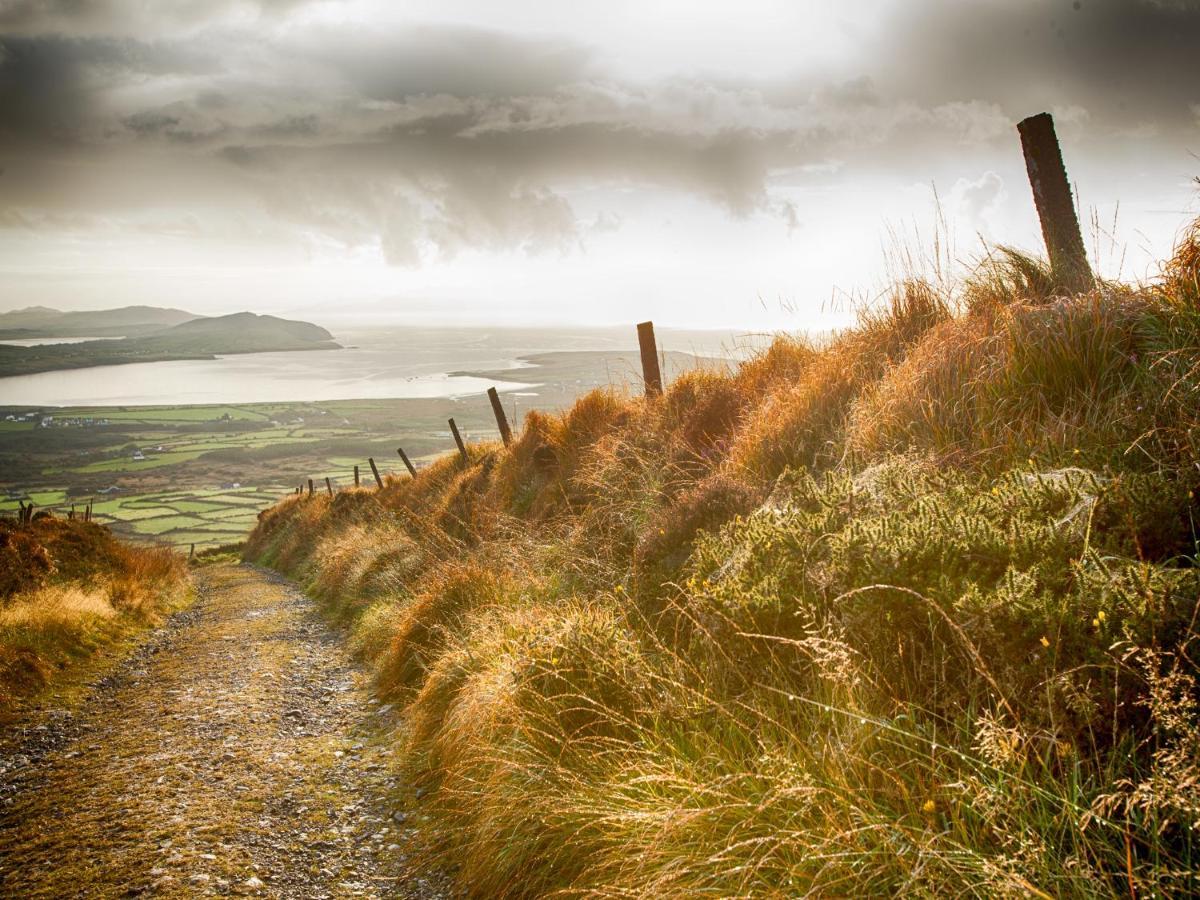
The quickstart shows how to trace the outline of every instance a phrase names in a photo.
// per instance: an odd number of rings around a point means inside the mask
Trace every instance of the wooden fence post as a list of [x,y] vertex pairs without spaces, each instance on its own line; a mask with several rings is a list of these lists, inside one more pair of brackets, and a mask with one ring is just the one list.
[[373,458],[368,458],[368,461],[378,488],[383,489],[384,485],[375,462]]
[[334,493],[330,479],[327,475],[325,478],[325,482],[327,489],[328,494],[331,498]]
[[646,397],[655,397],[661,395],[663,388],[661,373],[659,365],[653,324],[650,320],[637,325],[640,352]]
[[487,392],[502,439],[504,446],[509,446],[512,439],[512,432],[496,389],[492,386]]
[[356,463],[354,466],[354,483],[356,488],[360,487],[360,476],[359,467]]
[[464,443],[453,418],[448,419],[451,432],[461,457],[464,463],[469,462],[468,454]]
[[308,494],[310,498],[314,495],[314,482],[312,478],[307,479],[308,490]]
[[189,559],[193,559],[195,556],[195,543],[192,543],[190,548]]
[[397,450],[399,456],[409,472],[411,477],[415,478],[417,473],[415,468],[407,456],[403,449],[398,447]]
[[1078,220],[1052,117],[1049,113],[1042,113],[1022,120],[1017,126],[1020,137],[1027,170],[1052,270],[1056,281],[1064,288],[1073,292],[1086,291],[1094,285],[1094,279],[1087,258]]

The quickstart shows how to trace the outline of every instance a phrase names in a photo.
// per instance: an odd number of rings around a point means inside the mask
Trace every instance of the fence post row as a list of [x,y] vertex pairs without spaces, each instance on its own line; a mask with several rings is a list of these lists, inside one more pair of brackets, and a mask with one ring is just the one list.
[[1052,117],[1049,113],[1042,113],[1022,120],[1017,126],[1036,207],[1053,274],[1056,280],[1064,289],[1074,292],[1086,291],[1094,285],[1094,278],[1088,262],[1068,179]]
[[641,361],[643,373],[645,396],[654,397],[661,395],[663,390],[663,384],[659,364],[653,325],[650,320],[637,325]]
[[378,488],[383,489],[384,485],[376,465],[374,459],[369,457],[368,461]]
[[411,477],[415,478],[417,473],[415,468],[407,456],[403,449],[398,447],[396,451],[409,472]]
[[510,446],[512,439],[512,432],[497,391],[494,387],[490,387],[487,392],[502,440],[504,446]]
[[469,459],[466,448],[453,418],[450,418],[448,421],[451,432],[463,462],[469,462]]

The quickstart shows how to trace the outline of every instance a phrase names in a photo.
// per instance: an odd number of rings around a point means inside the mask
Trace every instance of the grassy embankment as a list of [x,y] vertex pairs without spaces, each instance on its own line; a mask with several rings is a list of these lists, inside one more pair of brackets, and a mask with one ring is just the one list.
[[468,466],[448,456],[413,480],[391,479],[384,490],[285,500],[266,514],[249,542],[250,556],[299,577],[350,626],[383,691],[406,706],[410,725],[401,752],[462,882],[477,895],[718,896],[737,894],[1182,894],[1200,888],[1200,741],[1197,534],[1200,504],[1200,226],[1153,286],[1102,285],[1088,294],[1062,297],[1043,265],[1003,251],[953,289],[914,280],[896,287],[888,304],[824,347],[785,337],[731,374],[685,375],[653,402],[598,390],[560,416],[530,414],[514,446],[473,445]]
[[166,548],[137,547],[121,543],[100,525],[41,515],[26,527],[0,518],[0,715],[11,710],[15,701],[38,692],[65,671],[158,620],[160,615],[186,598],[188,583],[184,558]]

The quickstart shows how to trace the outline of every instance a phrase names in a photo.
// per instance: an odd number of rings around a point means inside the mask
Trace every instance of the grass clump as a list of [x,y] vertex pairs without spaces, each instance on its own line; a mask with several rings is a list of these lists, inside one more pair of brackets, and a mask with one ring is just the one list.
[[874,894],[1087,896],[1195,893],[1200,888],[1197,629],[1200,616],[1200,322],[1193,234],[1157,283],[1063,295],[1043,263],[1002,250],[957,287],[908,280],[851,329],[821,344],[785,337],[734,371],[688,374],[655,401],[596,391],[562,415],[530,414],[512,447],[473,446],[468,464],[449,456],[415,478],[327,498],[291,498],[264,514],[247,552],[306,580],[353,628],[357,648],[375,666],[380,688],[409,712],[401,753],[411,777],[426,789],[439,844],[469,891],[480,896],[746,896]]
[[44,688],[60,672],[129,633],[156,621],[161,612],[184,598],[188,583],[185,558],[167,549],[123,544],[102,526],[75,520],[58,519],[46,514],[23,526],[11,520],[0,520],[0,710]]

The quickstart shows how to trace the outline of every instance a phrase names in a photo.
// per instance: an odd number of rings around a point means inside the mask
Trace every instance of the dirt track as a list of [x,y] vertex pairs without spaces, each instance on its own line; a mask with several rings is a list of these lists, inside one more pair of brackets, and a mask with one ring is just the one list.
[[274,576],[246,565],[199,569],[197,604],[154,634],[116,673],[100,681],[80,711],[52,716],[0,759],[0,897],[76,897],[250,895],[284,897],[443,897],[443,887],[405,870],[417,823],[401,807],[402,785],[390,766],[391,712],[368,698],[364,677],[348,658],[340,641],[297,590]]

